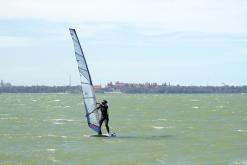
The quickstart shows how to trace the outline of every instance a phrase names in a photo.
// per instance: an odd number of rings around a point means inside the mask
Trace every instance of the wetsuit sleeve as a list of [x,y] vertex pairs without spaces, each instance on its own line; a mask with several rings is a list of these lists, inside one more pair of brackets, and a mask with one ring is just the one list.
[[99,109],[101,108],[101,104],[96,108]]

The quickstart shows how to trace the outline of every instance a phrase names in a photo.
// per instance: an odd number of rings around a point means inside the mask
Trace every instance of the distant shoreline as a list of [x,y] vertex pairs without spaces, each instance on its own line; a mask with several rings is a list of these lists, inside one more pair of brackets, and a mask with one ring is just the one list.
[[[247,85],[241,86],[230,86],[226,85],[222,86],[185,86],[175,85],[177,86],[171,85],[161,85],[163,86],[153,87],[132,87],[110,88],[95,88],[95,92],[98,93],[128,93],[133,94],[144,93],[165,94],[194,94],[199,93],[197,94],[210,93],[247,93]],[[0,93],[81,93],[81,86],[77,85],[79,86],[0,86]]]

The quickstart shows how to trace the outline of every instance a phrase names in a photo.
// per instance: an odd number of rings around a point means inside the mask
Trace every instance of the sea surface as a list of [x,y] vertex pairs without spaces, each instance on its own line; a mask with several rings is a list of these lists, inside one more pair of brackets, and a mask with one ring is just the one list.
[[[81,95],[71,94],[0,94],[0,164],[59,164],[108,165],[213,165],[247,165],[247,94],[168,94],[164,95],[154,94],[96,94],[99,101],[105,99],[109,101],[110,129],[117,134],[117,138],[89,137],[95,133],[88,128],[85,117],[84,108]],[[105,132],[105,128],[103,124],[102,130]]]

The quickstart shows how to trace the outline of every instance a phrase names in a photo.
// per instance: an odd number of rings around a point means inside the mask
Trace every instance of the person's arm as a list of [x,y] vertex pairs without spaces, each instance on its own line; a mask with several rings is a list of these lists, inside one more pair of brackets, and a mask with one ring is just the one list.
[[93,113],[97,110],[97,108],[95,109],[91,112],[86,114],[86,116],[88,116]]
[[100,104],[99,106],[95,108],[92,112],[86,114],[86,116],[88,116],[93,113],[97,110],[100,109],[101,105],[101,104],[100,103],[96,103],[96,104]]
[[[100,103],[96,103],[96,105],[97,109],[100,107]],[[97,107],[98,104],[99,106]]]

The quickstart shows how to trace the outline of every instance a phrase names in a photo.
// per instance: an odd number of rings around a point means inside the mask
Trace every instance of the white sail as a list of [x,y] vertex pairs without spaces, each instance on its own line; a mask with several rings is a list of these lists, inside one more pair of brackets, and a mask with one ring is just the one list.
[[78,64],[78,69],[80,74],[82,90],[83,100],[85,108],[86,114],[90,114],[91,115],[86,115],[89,127],[98,133],[99,131],[99,115],[97,110],[95,111],[94,111],[96,108],[96,99],[91,78],[87,64],[77,35],[75,29],[69,29],[74,45],[75,54],[76,60]]

